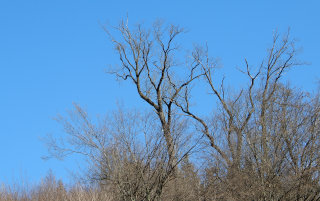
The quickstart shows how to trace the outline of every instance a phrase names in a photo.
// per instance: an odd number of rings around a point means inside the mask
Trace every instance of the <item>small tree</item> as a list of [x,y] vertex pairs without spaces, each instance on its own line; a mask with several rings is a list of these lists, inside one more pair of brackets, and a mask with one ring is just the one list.
[[[114,200],[156,200],[160,199],[164,187],[169,180],[173,170],[168,161],[170,160],[164,137],[161,131],[161,127],[152,113],[143,114],[136,112],[125,112],[121,110],[116,111],[112,117],[107,117],[104,119],[93,120],[88,116],[87,112],[77,105],[74,106],[76,110],[69,112],[69,117],[60,117],[57,119],[63,126],[67,136],[59,141],[51,136],[48,136],[47,141],[50,155],[58,158],[62,158],[70,154],[79,154],[85,157],[88,163],[88,177],[90,180],[109,192],[114,194]],[[180,140],[179,133],[184,133],[186,127],[184,123],[178,119],[173,119],[172,124],[172,128],[177,135],[173,135],[178,142]]]

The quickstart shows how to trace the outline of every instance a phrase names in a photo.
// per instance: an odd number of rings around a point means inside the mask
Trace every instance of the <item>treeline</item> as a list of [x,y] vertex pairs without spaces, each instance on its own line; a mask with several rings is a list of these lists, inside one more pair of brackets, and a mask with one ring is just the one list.
[[[209,56],[208,46],[197,46],[188,53],[183,52],[178,37],[184,33],[183,29],[173,25],[167,26],[156,22],[151,29],[146,29],[140,24],[131,29],[125,21],[113,29],[105,29],[119,56],[120,64],[108,71],[121,79],[128,80],[135,86],[138,95],[151,107],[150,111],[131,111],[121,108],[105,118],[93,119],[78,105],[66,116],[61,116],[57,119],[64,128],[66,136],[60,142],[52,136],[47,137],[49,156],[62,158],[70,154],[81,154],[87,159],[88,167],[86,178],[93,186],[77,191],[88,196],[98,195],[90,200],[148,200],[217,201],[278,200],[303,201],[320,200],[319,172],[320,168],[320,121],[320,110],[319,93],[308,93],[284,83],[283,78],[287,71],[304,63],[297,61],[297,53],[294,41],[290,39],[289,32],[283,36],[275,34],[270,48],[259,66],[253,66],[246,60],[241,71],[248,79],[248,83],[232,94],[224,85],[224,79],[219,81],[216,74],[217,62]],[[203,86],[212,98],[215,109],[201,116],[192,108],[193,85]],[[73,190],[64,192],[66,196],[71,196]]]
[[0,187],[0,201],[99,201],[107,201],[112,200],[110,196],[107,192],[100,191],[96,188],[92,186],[85,185],[78,183],[71,186],[69,185],[66,186],[61,180],[57,180],[50,171],[47,176],[42,179],[37,185],[25,184],[16,184],[8,185],[2,184]]

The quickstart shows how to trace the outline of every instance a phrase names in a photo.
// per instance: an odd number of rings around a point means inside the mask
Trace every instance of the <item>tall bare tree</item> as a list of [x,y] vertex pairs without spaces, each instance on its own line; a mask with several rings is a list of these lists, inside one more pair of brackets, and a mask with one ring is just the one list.
[[[119,67],[110,71],[118,77],[125,80],[129,79],[133,82],[140,97],[154,109],[162,126],[162,131],[166,141],[169,157],[169,164],[174,170],[177,165],[177,149],[172,132],[172,122],[173,116],[177,115],[174,107],[177,100],[190,95],[183,92],[188,87],[191,83],[199,78],[204,74],[200,72],[200,67],[199,63],[192,61],[179,63],[180,57],[178,46],[176,42],[179,35],[183,33],[183,29],[177,26],[172,25],[166,26],[159,22],[155,23],[152,29],[144,29],[141,25],[137,25],[134,29],[130,29],[128,25],[128,21],[123,21],[115,29],[121,34],[118,40],[106,29],[118,53],[121,62]],[[183,71],[187,76],[179,77]]]
[[[226,93],[222,82],[219,88],[214,85],[213,74],[215,63],[210,60],[207,49],[196,49],[193,56],[202,68],[205,79],[213,93],[218,100],[219,108],[213,119],[214,123],[210,124],[190,110],[188,98],[184,103],[176,102],[181,110],[199,122],[210,145],[216,154],[216,160],[220,163],[215,163],[211,169],[219,180],[218,185],[220,189],[215,191],[215,195],[221,195],[221,199],[244,200],[250,199],[257,200],[311,200],[318,199],[319,182],[318,177],[319,170],[317,162],[319,155],[316,150],[319,145],[315,124],[310,124],[318,114],[317,98],[306,99],[306,93],[298,93],[294,90],[281,84],[281,79],[287,70],[302,63],[296,60],[296,50],[293,42],[287,33],[282,39],[278,34],[274,34],[272,46],[268,51],[267,57],[261,64],[254,74],[245,59],[246,70],[242,72],[248,76],[249,80],[248,88],[244,88],[236,95],[232,96]],[[284,180],[291,180],[285,183]],[[220,140],[216,142],[218,136]],[[307,181],[303,178],[308,177]],[[294,169],[291,165],[296,166]]]

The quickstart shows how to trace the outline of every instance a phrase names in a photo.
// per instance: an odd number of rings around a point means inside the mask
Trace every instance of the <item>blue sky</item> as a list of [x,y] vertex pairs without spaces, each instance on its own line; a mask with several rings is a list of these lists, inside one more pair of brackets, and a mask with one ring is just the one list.
[[[130,24],[141,22],[148,24],[159,18],[180,25],[188,30],[183,43],[189,48],[195,43],[208,43],[211,55],[219,58],[224,67],[222,71],[230,85],[238,86],[243,81],[235,67],[240,67],[246,57],[252,65],[258,64],[265,54],[265,50],[270,46],[273,30],[283,33],[290,27],[292,36],[298,40],[298,46],[302,47],[301,60],[309,62],[309,66],[302,66],[288,73],[288,79],[293,85],[306,90],[315,90],[320,77],[319,60],[320,46],[320,16],[319,12],[320,4],[319,0],[301,1],[297,0],[239,1],[200,0],[196,1],[180,0],[144,1],[138,0],[134,1],[124,0],[112,1],[76,0],[35,1],[0,0],[0,149],[0,182],[20,181],[21,176],[24,180],[37,181],[51,169],[60,178],[68,181],[70,171],[77,170],[82,163],[76,163],[74,159],[42,161],[41,156],[46,155],[46,148],[39,139],[47,134],[62,135],[61,127],[52,119],[58,114],[72,108],[72,102],[78,103],[88,109],[91,114],[102,114],[116,108],[116,102],[121,101],[128,107],[143,107],[143,103],[138,97],[130,83],[123,82],[119,84],[113,77],[104,73],[108,66],[118,62],[117,57],[100,24],[110,24],[115,25],[128,14]],[[200,111],[205,111],[211,101],[198,96],[198,101],[207,104],[199,104],[195,107]]]

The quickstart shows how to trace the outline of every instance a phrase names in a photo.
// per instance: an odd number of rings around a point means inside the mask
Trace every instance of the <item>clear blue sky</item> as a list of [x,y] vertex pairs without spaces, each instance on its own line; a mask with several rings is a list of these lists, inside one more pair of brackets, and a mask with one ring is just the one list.
[[[204,1],[172,0],[153,1],[111,0],[98,1],[90,0],[57,0],[53,1],[35,0],[24,1],[10,0],[0,0],[0,7],[0,182],[11,182],[21,177],[25,180],[38,181],[50,168],[60,178],[68,180],[68,171],[76,170],[77,166],[73,160],[59,161],[55,160],[43,161],[41,156],[46,154],[46,148],[39,139],[49,133],[61,136],[62,132],[60,127],[52,118],[72,107],[72,101],[84,106],[93,114],[104,113],[115,108],[117,99],[130,107],[142,107],[142,103],[128,83],[118,84],[113,77],[103,73],[109,64],[117,64],[117,57],[100,24],[116,24],[128,13],[130,23],[144,22],[148,24],[158,18],[186,27],[189,32],[185,38],[185,44],[191,46],[194,42],[199,43],[208,42],[212,56],[219,57],[224,67],[224,73],[231,84],[239,84],[241,80],[237,79],[239,74],[234,67],[242,65],[245,57],[253,64],[257,64],[264,57],[266,48],[271,44],[272,34],[275,28],[284,33],[290,26],[292,35],[299,40],[299,46],[304,48],[299,57],[312,65],[300,67],[288,74],[288,79],[293,84],[304,89],[311,90],[315,88],[320,76],[320,50],[319,1],[281,0],[250,1],[246,0],[223,1],[219,0]],[[198,110],[206,110],[205,106],[198,106]]]

